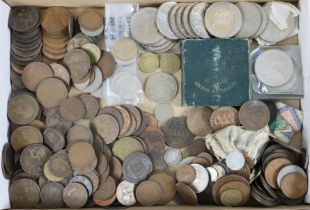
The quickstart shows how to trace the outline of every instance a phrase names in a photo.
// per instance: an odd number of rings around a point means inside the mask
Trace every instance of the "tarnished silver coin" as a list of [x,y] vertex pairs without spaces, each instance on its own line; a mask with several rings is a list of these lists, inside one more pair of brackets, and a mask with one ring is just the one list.
[[93,191],[93,187],[92,183],[88,178],[84,176],[78,175],[79,176],[75,176],[68,182],[71,183],[77,183],[82,184],[87,190],[89,198],[91,196]]
[[193,2],[195,3],[188,3],[185,8],[183,12],[182,13],[182,24],[184,28],[188,35],[189,33],[190,37],[191,38],[200,38],[193,30],[190,23],[189,16],[192,9],[197,3],[198,2]]
[[194,181],[190,184],[191,187],[195,193],[200,193],[204,191],[207,187],[209,183],[209,179],[210,179],[207,169],[202,166],[198,164],[191,164],[191,166],[195,169],[196,173],[196,177]]
[[172,148],[170,148],[165,152],[164,157],[164,159],[167,164],[167,165],[172,166],[177,166],[181,163],[182,159],[182,155],[180,151],[180,150]]
[[173,7],[173,6],[177,4],[176,2],[173,2],[169,1],[171,2],[166,2],[162,4],[161,5],[158,9],[157,15],[156,18],[156,24],[159,31],[166,37],[173,40],[179,39],[174,33],[171,29],[169,23],[169,15],[170,11]]
[[123,180],[118,186],[116,192],[117,199],[122,205],[129,206],[133,205],[136,203],[135,192],[135,184],[127,181],[128,180]]
[[189,21],[192,29],[196,35],[197,36],[201,38],[208,38],[210,37],[206,29],[204,17],[205,13],[206,10],[209,5],[208,3],[202,2],[201,3],[195,4],[194,7],[190,10],[189,17]]
[[168,16],[169,22],[169,24],[171,29],[176,36],[180,39],[185,39],[186,37],[182,34],[177,25],[176,19],[176,15],[179,8],[182,4],[175,4],[172,8],[169,13],[169,18]]
[[155,107],[154,114],[156,118],[159,122],[165,122],[173,117],[174,113],[174,112],[173,108],[171,104],[159,104]]

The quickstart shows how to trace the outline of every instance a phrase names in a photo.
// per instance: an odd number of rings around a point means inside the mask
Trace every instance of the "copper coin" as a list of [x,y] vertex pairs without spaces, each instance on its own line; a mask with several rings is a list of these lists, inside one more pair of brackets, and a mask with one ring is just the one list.
[[124,121],[123,116],[121,112],[122,111],[118,111],[120,110],[114,107],[108,106],[107,107],[101,108],[98,113],[98,115],[104,114],[108,114],[111,115],[117,119],[119,126],[121,128],[121,132],[123,129]]
[[104,183],[101,183],[101,181],[97,190],[93,195],[94,198],[100,200],[106,200],[110,198],[115,194],[116,190],[116,183],[114,179],[110,176],[108,176]]
[[113,56],[110,52],[105,51],[105,52],[102,53],[101,57],[97,63],[96,65],[97,65],[102,72],[103,78],[104,79],[106,79],[113,75],[113,72],[114,74],[116,68],[116,64],[115,60]]
[[67,135],[67,143],[68,143],[67,147],[69,150],[69,144],[71,144],[80,141],[86,142],[92,144],[93,144],[93,139],[94,139],[92,131],[88,127],[81,125],[75,125],[68,130]]
[[106,144],[109,144],[115,141],[119,134],[120,130],[119,125],[116,119],[111,115],[107,114],[103,114],[98,116],[93,119],[92,124],[98,135],[102,137]]
[[66,54],[64,54],[66,53],[62,54],[57,55],[59,54],[53,54],[49,52],[43,47],[42,50],[43,55],[49,58],[50,59],[55,61],[63,59]]
[[134,136],[135,134],[135,132],[140,128],[142,121],[142,116],[140,111],[139,108],[136,107],[132,105],[127,104],[122,106],[129,111],[131,113],[132,113],[136,121],[136,127],[133,133]]
[[211,108],[207,107],[196,107],[198,108],[194,108],[188,113],[187,118],[186,120],[188,129],[196,136],[199,136],[203,137],[210,133],[212,133],[212,128],[210,124],[210,117],[213,111]]
[[88,9],[84,11],[78,16],[78,21],[81,27],[85,28],[87,30],[94,31],[100,29],[103,25],[103,17],[97,11],[89,9]]
[[126,133],[127,133],[130,128],[132,123],[131,120],[131,116],[129,112],[124,108],[120,106],[116,106],[118,107],[114,107],[116,108],[121,112],[123,119],[123,126],[121,128],[120,133],[120,137],[124,137]]
[[189,205],[196,205],[198,204],[198,200],[196,195],[194,191],[187,185],[181,182],[178,182],[176,186],[177,193],[184,202]]
[[195,180],[196,176],[196,172],[194,168],[190,165],[182,165],[178,167],[176,173],[176,177],[178,181],[186,184],[190,184]]
[[181,151],[183,158],[185,158],[191,156],[195,156],[202,152],[203,152],[207,150],[205,142],[206,141],[202,138],[196,138],[198,139],[194,139],[194,141],[189,145],[181,149]]
[[158,122],[154,115],[151,114],[147,112],[144,112],[146,116],[147,120],[147,126],[159,127],[158,126]]
[[163,130],[165,134],[166,139],[166,143],[170,146],[174,148],[182,148],[192,143],[194,137],[192,133],[188,130],[186,123],[186,118],[184,117],[176,117],[167,121],[165,125],[164,126]]
[[65,144],[65,140],[63,135],[59,130],[52,128],[47,128],[43,133],[44,138],[44,142],[53,152],[57,152],[64,148]]
[[191,163],[194,164],[198,164],[202,166],[206,167],[210,166],[208,161],[204,158],[200,157],[195,157],[197,158],[193,159]]
[[17,151],[23,150],[26,146],[33,144],[43,144],[43,137],[41,133],[37,128],[30,126],[21,126],[14,130],[11,136],[11,143],[14,150]]
[[56,107],[60,105],[61,101],[67,97],[68,91],[66,85],[60,80],[56,78],[47,78],[39,83],[38,87],[37,85],[36,95],[40,103],[46,108],[51,108]]
[[55,34],[60,33],[66,29],[68,28],[69,21],[70,15],[69,11],[66,8],[62,7],[50,7],[44,11],[42,15],[41,24],[42,28],[46,31],[52,34]]
[[59,183],[55,182],[49,182],[42,187],[40,194],[41,201],[45,208],[58,208],[62,207],[64,203],[62,194],[64,189],[64,186]]
[[85,118],[88,119],[93,119],[97,114],[99,110],[99,103],[96,98],[90,95],[82,95],[78,98],[84,103],[86,110]]
[[[107,169],[109,165],[108,161],[104,154],[102,154],[100,153],[98,157],[98,163],[96,169],[100,176],[101,175],[107,170]],[[110,164],[114,165],[113,163]]]
[[269,123],[270,119],[270,112],[267,105],[263,102],[258,100],[252,100],[247,102],[242,105],[239,111],[239,116],[240,122],[246,129],[253,130],[258,130],[263,128]]
[[84,103],[79,99],[77,98],[71,97],[63,100],[60,104],[60,113],[64,120],[71,122],[77,121],[84,118],[86,111]]
[[303,175],[297,172],[292,172],[294,173],[289,173],[282,178],[281,181],[281,185],[280,187],[284,195],[289,198],[294,199],[298,199],[302,197],[306,194],[308,185],[307,178]]
[[101,184],[105,183],[109,175],[110,171],[109,164],[106,169],[99,177],[99,184]]
[[200,153],[196,156],[201,157],[207,160],[210,166],[211,165],[213,164],[213,158],[209,153],[205,152],[202,152]]
[[276,189],[280,186],[277,186],[277,176],[279,172],[281,169],[282,168],[287,165],[291,164],[293,163],[289,160],[285,158],[277,158],[272,160],[271,160],[266,167],[264,171],[265,177],[267,182],[272,188]]
[[109,205],[113,204],[117,197],[116,194],[116,192],[112,197],[106,200],[100,200],[93,198],[94,203],[98,205],[98,206],[105,207],[109,206]]
[[163,190],[160,185],[157,182],[153,181],[145,181],[141,183],[140,183],[137,188],[136,191],[136,196],[137,200],[141,205],[146,206],[153,206],[157,204],[161,201],[162,197]]
[[15,31],[23,33],[27,32],[33,29],[38,26],[40,19],[40,14],[38,10],[34,7],[14,7],[10,12],[9,20],[8,20],[10,28],[14,30]]
[[87,178],[91,181],[93,191],[91,192],[93,193],[98,189],[99,183],[99,176],[97,172],[98,171],[93,170],[95,171],[93,171],[86,173],[75,173],[75,176],[83,176]]
[[5,143],[2,150],[2,156],[1,166],[3,174],[5,178],[10,179],[10,176],[13,174],[15,166],[14,161],[14,155],[13,150],[11,144],[7,143]]
[[160,205],[164,205],[171,201],[174,197],[176,193],[176,185],[174,179],[169,175],[165,173],[161,172],[157,173],[156,173],[149,178],[150,181],[154,181],[158,183],[161,187],[163,191],[162,196],[160,200],[157,204]]
[[59,107],[55,107],[55,108],[48,109],[45,113],[46,119],[45,124],[46,122],[46,127],[52,127],[57,129],[63,133],[67,133],[68,129],[72,127],[72,123],[70,122],[65,121],[61,116],[60,114]]
[[95,169],[95,168],[97,164],[97,158],[93,148],[89,143],[83,142],[78,142],[74,144],[73,144],[70,149],[68,155],[69,153],[69,159],[72,167],[75,171],[82,172],[89,172]]
[[119,181],[120,179],[121,181],[122,175],[122,165],[120,161],[121,160],[119,160],[115,157],[114,156],[110,164],[110,175],[115,179]]
[[63,193],[63,199],[65,204],[70,208],[81,208],[85,206],[87,202],[88,198],[88,194],[86,189],[82,184],[78,183],[70,183],[64,188]]
[[44,165],[52,155],[51,151],[45,146],[41,144],[33,144],[28,146],[22,151],[20,159],[20,163],[23,170],[27,173],[33,176],[38,177],[42,174],[43,174],[43,169]]
[[35,208],[39,202],[40,200],[40,189],[37,183],[29,179],[22,178],[13,182],[9,189],[9,195],[12,206],[12,208]]
[[211,127],[212,127],[214,131],[220,130],[227,127],[231,125],[239,125],[239,121],[238,112],[235,108],[227,106],[223,106],[216,109],[214,111],[211,115],[210,120]]
[[67,52],[66,46],[65,48],[57,49],[52,48],[47,46],[48,45],[43,45],[44,51],[45,51],[51,54],[56,55],[62,55]]
[[20,94],[10,99],[8,103],[8,116],[11,121],[15,124],[19,125],[23,125],[27,124],[31,122],[35,119],[38,114],[39,110],[39,106],[37,101],[36,100],[32,95],[28,94]]

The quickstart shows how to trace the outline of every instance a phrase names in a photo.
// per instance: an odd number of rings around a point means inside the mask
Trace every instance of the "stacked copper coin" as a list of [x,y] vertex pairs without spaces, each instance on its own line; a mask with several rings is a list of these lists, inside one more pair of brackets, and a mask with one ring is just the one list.
[[42,39],[40,27],[40,14],[37,8],[31,7],[16,7],[11,10],[9,18],[9,26],[12,30],[11,37],[11,66],[14,71],[18,73],[22,73],[22,71],[27,64],[34,61],[38,61],[41,59],[41,55]]
[[104,21],[102,16],[98,11],[90,9],[88,9],[84,11],[78,16],[78,20],[80,27],[80,29],[82,33],[88,36],[94,37],[98,36],[103,32],[104,28]]
[[51,7],[43,11],[41,22],[41,25],[43,29],[43,48],[42,50],[44,55],[49,59],[54,60],[58,60],[63,59],[67,50],[67,44],[73,32],[73,18],[67,9],[62,7]]

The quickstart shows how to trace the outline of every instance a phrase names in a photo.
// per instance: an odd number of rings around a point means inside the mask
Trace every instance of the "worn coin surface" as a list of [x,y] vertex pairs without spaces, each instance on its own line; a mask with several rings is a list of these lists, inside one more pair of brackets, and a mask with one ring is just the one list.
[[145,181],[141,183],[140,183],[137,188],[136,191],[136,198],[141,205],[146,206],[153,206],[159,203],[162,198],[163,189],[161,187],[157,182],[153,181]]
[[207,107],[196,107],[198,108],[194,108],[188,113],[186,121],[188,129],[196,136],[199,136],[203,137],[207,135],[208,134],[212,133],[213,130],[210,124],[210,118],[213,111],[211,108]]
[[93,195],[94,198],[100,200],[106,200],[110,198],[115,194],[116,188],[117,187],[116,184],[115,179],[110,176],[108,176],[104,182],[101,182],[100,180],[100,184],[97,190]]
[[69,149],[72,143],[74,143],[80,141],[89,142],[87,143],[93,144],[94,139],[93,134],[90,128],[86,127],[87,126],[79,125],[79,124],[70,128],[67,133],[67,149]]
[[94,10],[90,9],[87,9],[81,13],[78,17],[78,21],[81,27],[87,30],[94,31],[100,29],[103,25],[103,18],[100,14],[100,13]]
[[31,126],[21,126],[14,130],[11,136],[11,142],[12,146],[15,151],[19,151],[23,149],[27,146],[33,144],[43,144],[43,137],[39,129],[36,128]]
[[209,4],[205,2],[202,2],[195,4],[192,8],[189,13],[189,19],[190,25],[195,35],[201,38],[208,38],[210,37],[207,31],[205,26],[205,22],[204,18],[207,7],[208,9]]
[[86,119],[93,119],[97,114],[99,110],[99,103],[96,98],[90,95],[85,94],[80,96],[79,95],[79,99],[84,103],[86,111],[85,116]]
[[60,104],[60,113],[63,118],[67,121],[72,122],[77,121],[84,118],[86,111],[84,103],[79,99],[77,98],[71,97],[63,100]]
[[196,172],[194,168],[190,165],[186,165],[188,164],[184,165],[180,165],[177,169],[176,174],[176,178],[178,182],[181,182],[186,184],[190,184],[195,180],[196,176]]
[[71,76],[71,78],[76,79],[80,79],[86,76],[89,71],[91,62],[90,63],[90,59],[88,55],[84,50],[80,49],[74,49],[65,55],[63,62],[70,72]]
[[174,33],[171,29],[169,23],[169,14],[171,10],[177,3],[175,2],[166,2],[162,4],[161,4],[158,10],[156,17],[156,25],[159,31],[166,37],[173,40],[179,39]]
[[121,138],[115,142],[112,149],[113,155],[120,159],[122,161],[124,161],[129,154],[136,152],[144,152],[144,151],[143,147],[139,141],[132,137],[124,137],[122,138]]
[[52,128],[48,128],[44,130],[43,134],[44,138],[44,142],[53,152],[57,152],[64,148],[65,144],[65,140],[63,134],[59,130]]
[[239,123],[239,119],[238,112],[235,108],[227,106],[223,106],[216,109],[214,111],[211,115],[210,118],[210,123],[213,130],[216,131],[222,129],[231,125],[238,125]]
[[92,65],[93,64],[98,62],[101,56],[101,51],[97,45],[92,43],[89,43],[85,44],[80,48],[86,51],[89,56],[91,60]]
[[172,148],[170,148],[165,152],[164,157],[164,159],[167,164],[167,165],[172,166],[178,166],[182,160],[182,155],[180,151],[180,150]]
[[181,182],[178,182],[176,185],[177,194],[186,204],[193,205],[197,205],[198,203],[197,195],[196,194],[192,189],[191,187]]
[[278,158],[271,160],[266,167],[264,172],[267,183],[273,188],[276,189],[280,186],[277,185],[277,176],[279,172],[284,166],[292,164],[293,163],[289,160],[285,158]]
[[92,124],[98,135],[102,137],[106,144],[109,144],[115,141],[119,134],[120,130],[120,128],[118,122],[114,116],[107,114],[103,114],[98,116],[93,119]]
[[75,175],[77,176],[73,176],[70,180],[69,183],[79,183],[83,185],[87,190],[89,198],[91,196],[93,191],[93,187],[91,182],[87,177],[80,175]]
[[66,205],[70,208],[80,208],[84,207],[87,202],[88,198],[88,194],[86,189],[82,184],[78,183],[70,183],[64,188],[63,193],[63,199]]
[[43,11],[41,22],[41,25],[44,30],[51,34],[58,34],[64,31],[64,30],[68,30],[69,21],[70,15],[69,11],[65,8],[63,7],[51,7]]
[[159,122],[165,122],[173,117],[174,113],[174,111],[172,105],[164,103],[160,103],[162,104],[159,104],[155,107],[154,114],[156,118]]
[[112,76],[116,68],[116,64],[115,60],[113,56],[110,52],[104,51],[106,52],[102,52],[101,58],[99,60],[96,65],[97,65],[102,72],[103,78],[103,79],[107,79],[108,77]]
[[241,205],[243,198],[243,197],[240,191],[236,189],[228,189],[230,190],[226,190],[220,194],[220,199],[221,203],[225,206],[237,206]]
[[159,60],[158,55],[157,55],[153,53],[142,53],[144,54],[140,55],[138,64],[139,66],[140,71],[144,72],[145,73],[151,73],[157,70],[159,66]]
[[123,180],[122,183],[121,181],[117,187],[116,193],[117,199],[122,205],[129,206],[133,205],[136,203],[135,192],[135,186],[137,186],[133,183],[128,182],[127,180]]
[[11,29],[17,32],[23,33],[28,32],[33,29],[39,24],[40,20],[40,14],[38,10],[34,7],[14,7],[10,12],[8,23]]
[[63,65],[56,63],[51,63],[50,65],[53,71],[54,77],[61,79],[68,87],[70,84],[70,76],[68,71]]
[[[128,129],[127,125],[128,127],[130,123],[131,122],[126,122],[124,125],[124,119],[123,114],[128,117],[129,117],[129,113],[122,107],[118,107],[122,110],[120,111],[118,108],[110,106],[106,106],[106,107],[100,109],[98,113],[98,115],[104,114],[108,114],[114,116],[117,121],[121,130],[120,133],[120,135],[121,137],[125,130],[126,129]],[[125,125],[125,129],[124,128]]]
[[170,74],[173,74],[179,71],[181,62],[180,61],[180,57],[179,59],[178,55],[171,53],[163,53],[159,55],[160,61],[159,69],[163,72]]
[[62,207],[64,203],[62,194],[64,189],[64,186],[59,183],[55,182],[48,182],[50,183],[46,183],[42,188],[40,194],[41,201],[45,208],[58,208]]

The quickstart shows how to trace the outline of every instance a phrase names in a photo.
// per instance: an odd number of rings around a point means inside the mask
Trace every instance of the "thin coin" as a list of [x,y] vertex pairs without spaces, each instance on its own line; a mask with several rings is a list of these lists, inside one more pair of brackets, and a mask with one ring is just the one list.
[[198,139],[194,139],[192,143],[189,145],[181,149],[181,151],[183,158],[185,158],[191,156],[195,156],[202,152],[207,151],[206,146],[204,138],[196,138]]
[[173,40],[178,39],[178,38],[171,29],[169,23],[169,15],[170,11],[176,4],[176,2],[166,2],[162,4],[161,4],[158,10],[156,17],[156,24],[159,31],[166,37]]
[[225,106],[215,109],[214,111],[211,115],[210,119],[210,123],[213,130],[216,131],[222,129],[231,125],[238,125],[239,123],[238,111],[234,108],[232,107]]
[[[81,27],[82,27],[85,29],[92,31],[97,30],[103,26],[103,17],[97,11],[90,9],[88,9],[84,11],[78,16],[78,21]],[[90,20],[92,21],[89,21]]]
[[59,183],[55,182],[49,182],[42,187],[40,194],[41,201],[45,208],[58,208],[62,207],[64,203],[62,193],[63,195],[64,186]]
[[87,202],[88,198],[88,194],[86,189],[82,184],[78,183],[70,183],[64,188],[63,193],[63,199],[66,205],[70,208],[81,208],[85,206]]
[[210,118],[213,111],[211,108],[207,107],[196,107],[198,108],[194,108],[188,113],[187,118],[186,120],[188,129],[196,136],[199,136],[204,137],[208,134],[212,133],[214,131],[213,130],[210,124]]
[[139,203],[144,206],[153,206],[159,203],[162,198],[163,189],[161,187],[157,182],[153,181],[145,181],[141,183],[140,183],[137,188],[136,191],[136,197]]
[[114,203],[114,201],[117,199],[116,192],[112,197],[106,200],[100,200],[93,198],[93,201],[98,205],[102,207],[106,207],[109,206]]
[[19,151],[23,150],[26,146],[33,144],[43,144],[43,137],[41,133],[37,128],[30,126],[21,126],[14,130],[11,136],[11,142],[12,146],[15,151]]
[[186,184],[190,184],[195,180],[196,176],[196,172],[194,168],[190,165],[180,165],[177,169],[176,174],[176,178],[178,182],[181,182]]
[[14,155],[13,150],[11,144],[7,143],[5,143],[3,147],[2,154],[1,158],[2,156],[1,166],[3,174],[6,179],[10,179],[12,174],[13,174],[15,168],[14,159]]
[[122,205],[126,206],[130,206],[135,204],[136,203],[135,192],[135,184],[133,183],[131,183],[125,180],[121,181],[117,187],[116,193],[117,199]]
[[[96,169],[100,176],[101,175],[107,170],[107,169],[109,165],[108,161],[105,155],[100,152],[99,156],[98,154],[97,156],[98,160],[98,165],[97,163]],[[95,147],[94,148],[95,150]]]
[[69,97],[71,98],[64,99],[60,104],[60,113],[63,118],[67,121],[72,122],[77,121],[84,118],[86,111],[84,103],[79,99],[77,98]]
[[91,60],[92,65],[93,64],[98,62],[101,57],[101,51],[99,47],[95,44],[91,43],[86,43],[88,44],[85,44],[80,48],[86,51],[89,56]]
[[204,21],[206,11],[209,5],[208,3],[204,2],[199,2],[201,3],[196,3],[192,8],[189,13],[189,22],[192,29],[195,35],[201,38],[208,38],[210,37],[207,30],[205,26],[205,19]]
[[191,188],[191,187],[181,182],[178,182],[176,186],[177,194],[182,200],[183,201],[187,204],[192,205],[197,205],[198,203],[197,195],[196,194]]
[[102,137],[106,144],[109,144],[115,141],[118,136],[120,132],[120,128],[118,123],[116,119],[112,116],[108,114],[103,114],[98,116],[93,119],[92,124],[98,135]]
[[144,112],[145,116],[146,114],[147,122],[147,126],[159,127],[158,126],[158,122],[154,116],[154,115],[151,114],[147,112]]
[[44,142],[53,152],[57,152],[63,149],[65,145],[65,140],[63,134],[59,130],[52,128],[48,128],[44,130],[43,134],[44,138]]

